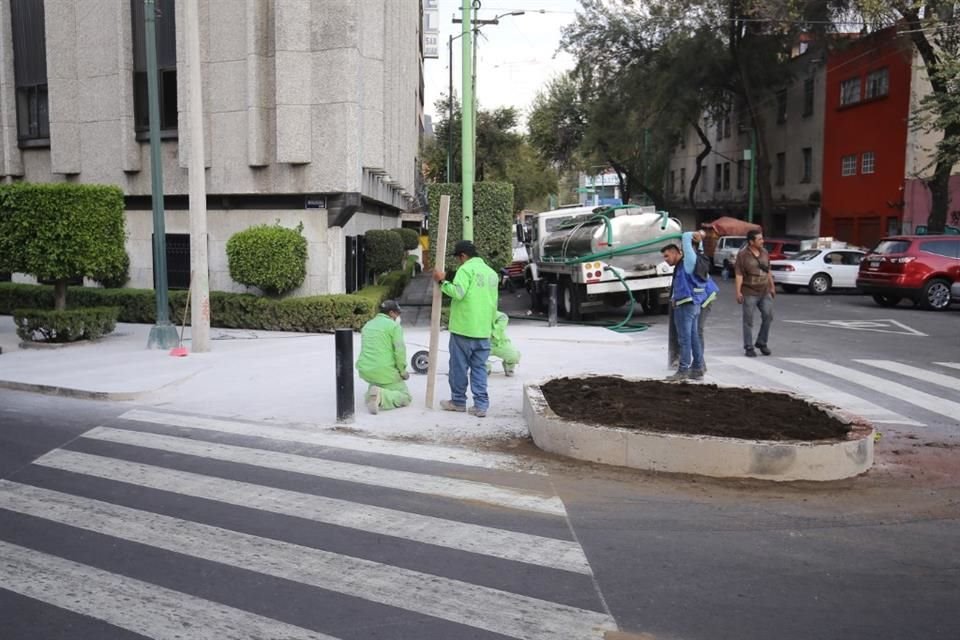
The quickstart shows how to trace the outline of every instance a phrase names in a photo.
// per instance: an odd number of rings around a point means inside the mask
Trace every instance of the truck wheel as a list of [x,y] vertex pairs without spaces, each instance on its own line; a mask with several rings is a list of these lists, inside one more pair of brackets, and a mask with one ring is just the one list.
[[565,280],[562,284],[560,295],[561,300],[559,305],[562,309],[561,314],[567,319],[576,322],[582,320],[581,303],[583,298],[582,285],[573,282],[569,280]]
[[622,307],[629,302],[630,298],[626,293],[613,293],[604,295],[604,304],[612,308],[618,308]]

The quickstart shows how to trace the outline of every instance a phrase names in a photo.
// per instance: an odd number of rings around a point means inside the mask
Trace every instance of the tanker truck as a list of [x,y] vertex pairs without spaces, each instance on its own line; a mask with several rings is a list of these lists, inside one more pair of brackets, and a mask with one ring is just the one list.
[[558,284],[558,314],[570,320],[580,320],[585,313],[595,312],[604,306],[619,307],[627,303],[632,295],[648,314],[668,312],[672,268],[663,261],[659,250],[671,242],[680,243],[674,238],[682,231],[679,221],[652,207],[627,206],[615,207],[581,207],[560,208],[538,214],[530,219],[528,229],[518,227],[518,234],[527,247],[530,261],[525,270],[524,279],[534,311],[545,311],[548,299],[548,284]]

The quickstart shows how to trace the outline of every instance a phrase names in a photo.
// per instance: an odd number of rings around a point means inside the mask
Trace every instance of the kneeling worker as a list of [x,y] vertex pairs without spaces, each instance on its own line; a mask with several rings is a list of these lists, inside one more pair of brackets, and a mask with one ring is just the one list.
[[405,382],[409,377],[409,373],[406,369],[406,352],[403,331],[400,325],[401,310],[399,304],[394,300],[385,300],[380,306],[378,315],[366,323],[361,331],[361,349],[356,365],[360,377],[370,385],[365,398],[366,406],[371,413],[377,414],[379,410],[387,410],[407,406],[411,403],[412,398]]
[[[506,331],[509,319],[505,313],[498,311],[492,328],[491,341],[491,356],[502,359],[504,374],[509,377],[514,375],[515,369],[520,360],[520,353],[507,335]],[[487,366],[487,372],[490,373],[492,369],[492,363],[488,359]]]

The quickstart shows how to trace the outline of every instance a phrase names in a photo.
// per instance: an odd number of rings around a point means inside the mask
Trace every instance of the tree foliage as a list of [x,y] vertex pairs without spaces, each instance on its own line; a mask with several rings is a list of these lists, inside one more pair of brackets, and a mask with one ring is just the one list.
[[232,279],[241,284],[256,287],[271,295],[282,295],[300,286],[305,279],[308,250],[307,240],[302,235],[303,226],[301,222],[296,228],[290,229],[275,225],[256,225],[232,235],[226,245],[229,271]]

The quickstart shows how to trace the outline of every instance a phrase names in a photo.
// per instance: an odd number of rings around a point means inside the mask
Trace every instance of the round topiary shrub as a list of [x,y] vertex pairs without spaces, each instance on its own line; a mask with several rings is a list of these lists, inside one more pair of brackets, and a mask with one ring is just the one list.
[[404,246],[400,235],[393,230],[369,230],[364,234],[365,240],[365,253],[367,270],[377,276],[401,268],[404,258]]
[[404,227],[401,227],[393,230],[400,235],[403,243],[403,249],[406,251],[411,251],[417,249],[419,246],[419,235],[417,231],[413,229]]
[[232,235],[226,245],[230,275],[236,282],[258,288],[269,295],[280,295],[299,287],[306,277],[307,241],[302,235],[303,226],[301,222],[294,230],[277,225],[257,225]]
[[96,275],[93,279],[99,283],[102,287],[110,289],[123,288],[129,280],[129,272],[130,262],[128,254],[124,251],[118,271],[114,274],[108,275]]

